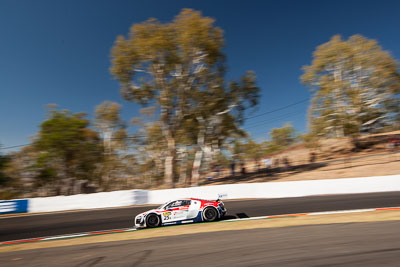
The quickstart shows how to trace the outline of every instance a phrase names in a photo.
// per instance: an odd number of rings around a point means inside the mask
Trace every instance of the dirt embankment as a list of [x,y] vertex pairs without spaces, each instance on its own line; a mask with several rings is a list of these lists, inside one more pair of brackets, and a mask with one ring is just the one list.
[[204,184],[211,185],[229,183],[265,182],[272,181],[288,181],[343,178],[358,177],[380,176],[400,174],[400,147],[394,148],[392,145],[395,138],[400,139],[400,131],[364,136],[356,140],[349,138],[331,139],[327,139],[320,142],[320,149],[313,151],[307,148],[302,144],[294,146],[270,157],[272,164],[268,169],[262,162],[257,163],[251,162],[246,164],[246,174],[243,175],[237,167],[236,174],[232,176],[229,170],[225,170],[216,178],[211,181],[205,181]]

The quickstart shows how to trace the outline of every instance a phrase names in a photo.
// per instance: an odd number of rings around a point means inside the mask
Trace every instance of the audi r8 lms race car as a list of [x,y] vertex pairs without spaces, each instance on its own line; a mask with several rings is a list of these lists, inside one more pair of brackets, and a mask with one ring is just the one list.
[[191,198],[186,198],[167,202],[159,207],[159,208],[147,211],[136,216],[134,221],[136,228],[151,228],[159,226],[168,225],[188,223],[199,222],[204,221],[211,222],[221,218],[226,214],[226,210],[222,201],[219,200],[213,201]]

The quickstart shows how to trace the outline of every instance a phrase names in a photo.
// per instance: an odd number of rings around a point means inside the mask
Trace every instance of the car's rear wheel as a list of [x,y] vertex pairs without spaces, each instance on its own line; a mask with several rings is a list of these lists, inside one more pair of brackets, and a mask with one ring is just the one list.
[[151,228],[158,227],[160,224],[160,220],[159,216],[158,216],[155,214],[149,214],[146,219],[146,223],[147,227]]
[[208,207],[204,209],[203,213],[203,217],[204,221],[209,222],[215,221],[217,219],[218,215],[217,210],[215,208],[211,207]]

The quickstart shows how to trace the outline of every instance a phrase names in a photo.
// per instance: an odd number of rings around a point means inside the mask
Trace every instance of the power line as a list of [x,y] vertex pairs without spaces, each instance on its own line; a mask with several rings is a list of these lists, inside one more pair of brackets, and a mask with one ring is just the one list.
[[266,121],[265,119],[260,121],[254,122],[246,125],[246,129],[255,127],[256,126],[262,125],[271,121],[269,120],[274,120],[279,118],[283,118],[287,116],[288,115],[302,113],[300,110],[298,110],[288,113],[282,114],[276,117],[270,118],[269,117]]
[[[267,123],[264,124],[267,125],[271,123],[280,121],[285,118],[294,117],[299,115],[303,115],[300,113],[293,113],[283,118],[275,119],[277,120],[272,120]],[[263,132],[265,132],[265,129],[260,129],[258,130],[257,130],[253,132],[250,133],[252,134],[257,134]]]
[[[259,114],[252,116],[246,117],[246,119],[251,119],[263,116],[269,114],[286,109],[297,105],[305,102],[309,100],[309,98],[308,98],[301,100],[287,105],[282,107]],[[23,144],[21,145],[17,145],[6,147],[1,147],[0,145],[0,150],[5,150],[15,148],[22,147],[30,145],[31,144]],[[250,127],[246,127],[246,129],[253,128],[257,126],[263,125],[265,123],[263,123],[259,125],[251,125]],[[142,136],[138,136],[136,137],[127,137],[127,139],[133,139],[139,137],[144,137]],[[268,123],[276,121],[276,120],[272,121],[266,122]],[[111,138],[115,140],[121,138]],[[278,117],[281,119],[284,117]]]
[[[129,136],[125,138],[114,137],[110,139],[112,140],[121,140],[126,139],[130,140],[135,139],[142,137],[146,137],[143,135],[139,135],[141,136]],[[22,145],[17,145],[5,147],[1,147],[0,145],[0,150],[5,150],[15,148],[28,146],[33,144],[20,144]]]
[[296,102],[295,102],[285,106],[269,111],[256,115],[245,118],[247,119],[251,119],[262,116],[269,114],[286,109],[293,106],[303,103],[309,100],[309,98],[307,98],[300,101]]
[[22,147],[30,145],[31,144],[23,144],[21,145],[17,145],[6,147],[1,147],[0,145],[0,150],[4,150],[14,148]]
[[279,121],[286,118],[291,117],[295,115],[299,115],[302,114],[297,111],[296,112],[292,112],[284,114],[280,116],[264,121],[260,123],[250,125],[249,127],[246,127],[244,128],[248,129],[264,125],[271,124],[269,123]]

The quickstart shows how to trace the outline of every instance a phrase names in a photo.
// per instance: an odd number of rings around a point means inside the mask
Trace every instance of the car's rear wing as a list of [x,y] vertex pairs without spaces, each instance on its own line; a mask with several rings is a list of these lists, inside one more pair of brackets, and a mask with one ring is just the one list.
[[227,193],[222,193],[224,194],[218,194],[218,198],[217,198],[216,202],[220,201],[223,197],[227,197]]

